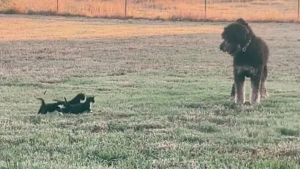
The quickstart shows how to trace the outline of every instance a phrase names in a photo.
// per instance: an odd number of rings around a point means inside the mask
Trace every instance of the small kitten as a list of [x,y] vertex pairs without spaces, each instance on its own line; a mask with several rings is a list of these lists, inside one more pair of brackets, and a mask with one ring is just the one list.
[[87,97],[85,102],[84,103],[80,103],[73,105],[72,105],[68,103],[66,98],[64,96],[65,101],[65,105],[63,106],[65,106],[64,113],[78,114],[86,112],[91,112],[91,104],[96,102],[95,101],[94,98],[96,96],[91,96],[93,97]]

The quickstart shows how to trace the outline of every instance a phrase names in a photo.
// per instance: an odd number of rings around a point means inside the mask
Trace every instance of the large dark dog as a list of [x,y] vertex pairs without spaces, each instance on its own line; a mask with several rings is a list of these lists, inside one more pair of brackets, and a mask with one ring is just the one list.
[[248,24],[241,18],[225,27],[222,36],[223,41],[220,46],[221,50],[228,53],[233,56],[233,63],[234,83],[232,87],[231,96],[237,104],[244,104],[245,100],[244,85],[245,77],[251,77],[251,94],[250,103],[260,103],[260,98],[268,97],[267,91],[265,86],[265,82],[268,74],[267,65],[269,54],[269,50],[267,45],[264,40],[254,34],[252,30]]

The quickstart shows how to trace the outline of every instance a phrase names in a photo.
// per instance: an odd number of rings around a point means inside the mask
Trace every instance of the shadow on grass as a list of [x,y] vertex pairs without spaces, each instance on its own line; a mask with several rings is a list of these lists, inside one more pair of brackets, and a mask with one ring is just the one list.
[[300,133],[299,130],[290,129],[286,128],[280,128],[278,129],[280,134],[282,135],[289,136],[299,136]]
[[197,124],[189,124],[188,127],[190,129],[199,131],[203,133],[212,133],[219,132],[220,130],[217,126],[211,123],[203,122],[205,123]]
[[119,153],[115,150],[116,151],[107,151],[95,150],[88,154],[88,158],[89,160],[93,160],[97,161],[101,163],[104,163],[109,166],[116,165],[118,162],[119,161],[127,159],[127,155],[123,153]]
[[133,129],[135,131],[142,131],[150,129],[162,129],[166,127],[160,124],[152,123],[154,124],[140,124],[130,125],[126,124],[128,125],[121,123],[111,122],[109,123],[108,124],[108,131],[113,132],[124,132],[129,129]]
[[183,105],[185,108],[191,108],[195,109],[202,108],[202,104],[198,103],[187,103]]
[[201,144],[205,142],[205,140],[199,136],[191,135],[185,135],[181,137],[180,137],[179,141],[182,142],[194,143],[198,143]]

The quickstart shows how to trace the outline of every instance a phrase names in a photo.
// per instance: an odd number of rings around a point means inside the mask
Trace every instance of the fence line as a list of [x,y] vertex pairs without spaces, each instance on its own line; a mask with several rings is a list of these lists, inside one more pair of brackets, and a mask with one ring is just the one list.
[[124,8],[125,13],[125,17],[127,17],[127,0],[125,0],[125,4],[124,7],[125,9]]
[[207,6],[206,8],[207,2],[207,0],[204,1],[205,5],[204,10],[205,10],[204,19],[206,19],[206,12]]
[[8,11],[12,9],[21,13],[50,13],[56,12],[57,14],[86,16],[93,17],[104,17],[121,18],[125,17],[130,18],[139,18],[177,20],[185,19],[196,20],[201,20],[205,19],[210,20],[232,20],[241,17],[248,20],[273,21],[300,21],[300,0],[275,0],[263,0],[265,1],[257,0],[104,0],[50,0],[26,0],[26,3],[20,0],[21,1],[6,1],[5,5],[0,6],[0,11]]
[[298,0],[298,20],[300,16],[299,17],[300,4],[300,0]]
[[59,11],[59,0],[57,0],[56,4],[57,2],[56,8],[56,12],[58,15]]

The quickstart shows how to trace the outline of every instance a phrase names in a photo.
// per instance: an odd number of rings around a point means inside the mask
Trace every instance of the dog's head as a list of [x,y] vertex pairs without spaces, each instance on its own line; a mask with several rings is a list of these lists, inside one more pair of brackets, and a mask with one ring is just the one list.
[[228,53],[233,56],[242,51],[245,52],[247,48],[251,42],[251,38],[252,30],[244,20],[240,18],[235,22],[230,24],[224,28],[224,32],[223,30],[221,37],[222,36],[223,41],[220,45],[220,50],[222,50],[224,52]]

